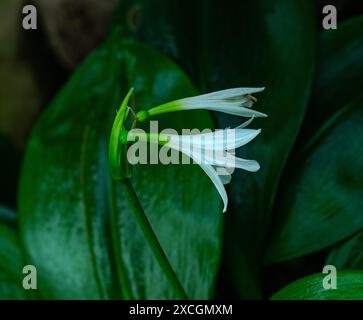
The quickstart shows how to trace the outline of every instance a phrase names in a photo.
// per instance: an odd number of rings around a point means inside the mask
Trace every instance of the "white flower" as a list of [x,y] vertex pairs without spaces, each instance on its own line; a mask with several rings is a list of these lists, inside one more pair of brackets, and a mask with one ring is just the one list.
[[165,145],[171,148],[183,153],[196,162],[205,172],[213,182],[223,201],[224,205],[223,213],[227,210],[228,200],[227,194],[224,185],[230,182],[231,178],[230,169],[238,168],[253,172],[258,171],[260,167],[257,161],[253,160],[248,160],[236,157],[232,154],[233,150],[246,144],[255,138],[262,130],[246,129],[244,128],[253,120],[251,119],[235,129],[228,129],[193,135],[167,135],[168,142]]
[[247,117],[266,117],[266,115],[260,112],[250,109],[257,100],[257,99],[250,95],[256,93],[263,91],[265,88],[234,88],[197,96],[175,101],[180,104],[181,108],[185,110],[202,109],[221,112],[238,116]]
[[144,110],[138,113],[138,121],[145,121],[148,117],[164,113],[177,111],[202,109],[226,113],[228,114],[245,117],[267,117],[265,114],[254,110],[250,109],[257,100],[257,99],[251,95],[262,91],[266,88],[262,87],[263,88],[233,88],[201,95],[192,97],[189,97],[173,101],[163,104],[148,110],[149,111]]
[[[226,129],[214,132],[190,135],[168,135],[162,134],[155,136],[153,140],[168,147],[184,154],[198,163],[213,182],[223,200],[224,205],[223,212],[227,211],[228,199],[224,184],[231,182],[231,169],[239,168],[252,172],[258,171],[260,167],[258,163],[254,160],[248,160],[240,158],[234,156],[234,150],[248,143],[256,137],[261,130],[245,129],[255,117],[267,117],[267,115],[258,111],[251,109],[253,105],[257,100],[252,94],[258,93],[266,89],[262,87],[260,88],[233,88],[192,97],[189,97],[165,103],[147,110],[139,111],[136,115],[136,121],[142,122],[153,116],[165,113],[180,111],[201,109],[220,112],[233,115],[250,118],[247,122],[234,129]],[[149,138],[154,135],[150,133]]]

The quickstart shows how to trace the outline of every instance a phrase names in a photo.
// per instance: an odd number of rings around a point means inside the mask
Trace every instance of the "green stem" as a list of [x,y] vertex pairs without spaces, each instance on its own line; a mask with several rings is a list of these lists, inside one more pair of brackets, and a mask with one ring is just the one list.
[[125,285],[129,282],[125,276],[125,266],[124,266],[120,249],[120,232],[118,222],[118,216],[117,205],[116,201],[117,197],[116,190],[115,191],[117,181],[110,178],[108,181],[110,193],[109,194],[109,200],[111,211],[110,223],[111,227],[111,231],[112,243],[114,252],[113,256],[115,260],[116,270],[116,274],[118,278],[118,282],[121,293],[121,298],[130,300],[134,298],[131,292],[129,285]]
[[149,244],[151,249],[161,268],[165,274],[170,283],[174,287],[175,291],[181,299],[188,299],[187,295],[176,275],[172,267],[159,242],[149,222],[141,205],[137,195],[129,179],[125,179],[120,182],[124,185],[123,186],[130,204],[132,207],[132,211],[135,217],[137,222]]

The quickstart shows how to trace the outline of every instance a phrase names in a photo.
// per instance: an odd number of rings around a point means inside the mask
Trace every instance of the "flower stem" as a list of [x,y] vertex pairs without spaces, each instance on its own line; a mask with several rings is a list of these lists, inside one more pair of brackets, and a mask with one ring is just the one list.
[[143,233],[151,249],[161,268],[169,281],[173,287],[175,291],[181,299],[188,299],[187,295],[175,273],[157,238],[143,209],[141,205],[137,195],[131,183],[130,179],[121,180],[127,197],[131,206],[132,210],[137,222]]

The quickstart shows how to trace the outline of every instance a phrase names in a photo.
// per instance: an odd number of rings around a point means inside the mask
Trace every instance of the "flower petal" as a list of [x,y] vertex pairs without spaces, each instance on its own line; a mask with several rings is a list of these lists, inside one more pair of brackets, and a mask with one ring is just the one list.
[[210,105],[203,108],[212,111],[222,112],[228,114],[244,117],[256,117],[258,118],[267,117],[267,115],[261,112],[248,108],[242,107],[233,103],[220,103],[222,104],[214,105]]
[[219,176],[223,184],[226,185],[230,183],[232,178],[232,175],[233,171],[231,172],[225,167],[214,167],[214,168]]
[[232,178],[232,176],[230,175],[219,175],[219,177],[220,177],[223,184],[224,185],[226,185],[230,183]]
[[[207,152],[205,153],[197,153],[198,149],[194,149],[190,156],[196,163],[201,164],[217,166],[221,167],[236,168],[242,169],[251,172],[255,172],[259,170],[260,166],[258,162],[254,160],[249,160],[241,158],[236,157],[230,153],[226,152],[227,153],[222,154],[222,152],[215,152],[211,154]],[[181,152],[185,153],[189,151],[183,149]]]
[[252,123],[255,117],[253,116],[252,115],[251,119],[248,120],[243,123],[234,129],[243,129],[245,128]]
[[188,148],[193,149],[191,148],[195,147],[199,149],[218,150],[230,150],[238,148],[248,143],[254,139],[261,131],[260,129],[225,129],[206,133],[190,135],[168,135],[169,143],[176,148]]
[[234,156],[234,160],[232,160],[235,164],[235,168],[239,168],[250,172],[257,172],[260,168],[260,166],[258,162],[254,160],[249,160],[241,158],[235,157]]
[[226,212],[228,203],[228,197],[222,181],[220,177],[212,166],[203,164],[200,164],[200,166],[205,172],[212,181],[222,199],[224,204],[223,213]]
[[203,109],[212,111],[221,112],[233,115],[245,117],[267,117],[267,115],[261,112],[251,109],[250,110],[251,104],[248,104],[248,107],[242,107],[246,101],[240,101],[210,100],[206,100],[192,99],[189,101],[180,101],[181,106],[184,110],[188,110]]
[[190,148],[184,149],[180,148],[173,144],[168,143],[168,146],[177,150],[183,153],[195,161],[205,172],[212,181],[221,197],[223,201],[224,205],[223,213],[227,210],[228,198],[223,181],[217,173],[213,166],[205,163],[203,163],[197,154],[192,152]]
[[262,129],[235,129],[235,140],[233,144],[229,142],[227,142],[228,147],[230,144],[234,146],[233,148],[229,148],[225,150],[227,150],[236,149],[247,144],[251,141],[258,135],[260,134],[261,130]]
[[241,87],[239,88],[234,88],[222,90],[205,94],[200,95],[195,97],[185,98],[187,99],[194,98],[221,99],[219,100],[226,99],[257,93],[265,90],[265,87],[255,88],[250,87],[246,87],[246,88]]

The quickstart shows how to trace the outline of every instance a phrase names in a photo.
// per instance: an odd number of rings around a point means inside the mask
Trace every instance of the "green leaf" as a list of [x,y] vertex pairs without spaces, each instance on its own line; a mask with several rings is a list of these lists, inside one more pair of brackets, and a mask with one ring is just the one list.
[[356,234],[350,238],[343,242],[338,244],[332,248],[326,260],[326,264],[333,265],[338,269],[363,269],[363,232],[361,231]]
[[[266,86],[266,91],[256,97],[260,100],[254,108],[267,114],[269,118],[256,121],[254,125],[262,129],[262,134],[254,141],[244,148],[245,152],[236,151],[239,155],[258,160],[262,168],[256,175],[238,170],[234,172],[230,188],[230,215],[226,216],[225,245],[225,267],[231,283],[240,298],[261,298],[259,266],[275,194],[280,176],[301,124],[309,96],[314,68],[315,48],[314,8],[311,1],[267,0],[236,1],[226,5],[225,1],[203,1],[201,21],[201,45],[200,62],[203,66],[201,71],[206,91],[239,86]],[[225,127],[240,123],[241,119],[224,115],[217,114],[219,127]]]
[[270,298],[273,300],[359,300],[363,299],[363,271],[351,271],[346,270],[337,272],[337,289],[325,289],[323,285],[324,278],[330,276],[329,274],[319,273],[298,280],[288,285],[276,293]]
[[[266,256],[267,264],[290,259],[318,251],[341,241],[355,233],[363,227],[363,218],[359,213],[363,204],[361,194],[363,177],[361,171],[363,160],[361,149],[363,141],[363,133],[361,123],[363,116],[363,98],[358,88],[363,79],[361,73],[355,72],[355,66],[363,63],[363,42],[360,35],[363,25],[363,19],[356,19],[346,23],[339,28],[336,38],[330,33],[326,36],[322,36],[322,47],[336,48],[325,58],[316,82],[316,88],[323,88],[331,92],[330,99],[316,97],[313,102],[309,118],[327,116],[327,105],[336,109],[336,99],[341,103],[340,107],[327,118],[324,122],[320,121],[320,127],[312,135],[306,134],[310,131],[306,128],[301,136],[306,139],[300,142],[282,181],[276,208],[276,215]],[[355,95],[351,95],[352,86],[354,87]],[[311,122],[307,121],[305,127],[310,127]],[[341,79],[350,79],[344,84]],[[341,63],[347,67],[342,70]],[[344,100],[342,104],[340,94]]]
[[[17,299],[27,299],[31,297],[31,294],[22,287],[22,281],[24,276],[22,272],[23,268],[25,265],[21,250],[17,233],[13,228],[5,224],[2,224],[4,215],[3,214],[5,211],[12,212],[8,209],[1,207],[0,210],[0,300]],[[9,214],[7,212],[5,218],[8,221]],[[13,212],[11,216],[15,215]]]
[[[148,108],[156,104],[196,93],[192,84],[176,65],[155,50],[135,41],[123,39],[119,32],[115,31],[103,46],[86,60],[47,110],[33,130],[24,165],[20,191],[20,219],[24,241],[29,259],[38,267],[39,285],[45,298],[140,298],[174,298],[175,293],[159,267],[135,221],[121,185],[110,180],[107,163],[107,148],[112,122],[122,99],[130,87],[135,87],[135,107]],[[198,166],[181,166],[141,165],[134,168],[132,182],[155,232],[182,284],[191,298],[206,298],[211,297],[218,268],[221,243],[221,205],[219,197],[212,184]],[[192,112],[160,117],[159,128],[212,127],[207,112]]]

